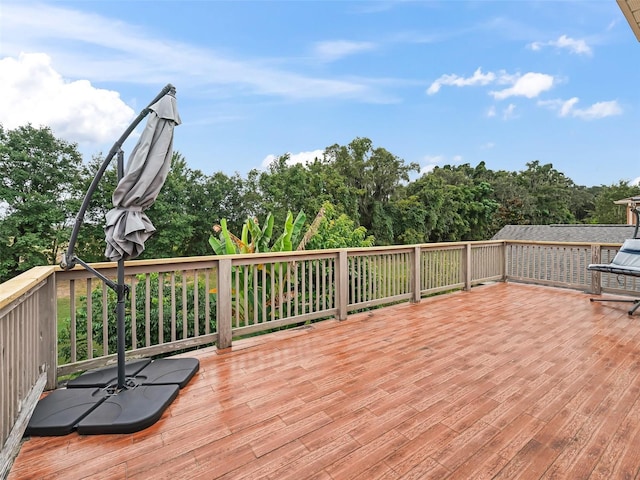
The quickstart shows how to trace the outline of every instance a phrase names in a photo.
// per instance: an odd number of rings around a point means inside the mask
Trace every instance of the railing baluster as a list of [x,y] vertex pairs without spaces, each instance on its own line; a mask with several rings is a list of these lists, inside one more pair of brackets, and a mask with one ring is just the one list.
[[283,280],[284,278],[282,269],[284,264],[282,263],[278,263],[278,269],[277,267],[278,275],[278,286],[277,284],[278,292],[278,304],[279,314],[278,318],[280,319],[284,318],[284,299]]
[[244,294],[242,296],[243,301],[244,317],[247,324],[251,324],[251,320],[248,315],[249,311],[249,296],[247,293],[249,290],[249,276],[251,270],[250,267],[245,265],[246,266],[242,266],[243,274],[242,276],[243,280],[243,290]]
[[300,262],[295,262],[293,272],[293,288],[294,294],[293,315],[295,316],[299,315],[299,287],[298,289],[299,276],[298,274],[300,266]]
[[317,284],[317,262],[314,260],[309,260],[308,265],[307,278],[309,294],[308,311],[310,313],[317,311],[316,301],[317,303],[317,294],[316,290]]
[[188,326],[189,328],[188,319],[188,315],[187,290],[187,274],[185,270],[180,271],[182,282],[181,281],[182,289],[182,339],[188,338]]
[[306,279],[307,279],[306,271],[308,268],[308,263],[307,265],[308,260],[304,259],[301,263],[301,273],[300,275],[302,284],[301,285],[302,290],[301,313],[303,314],[307,313],[307,304],[309,300],[309,290]]
[[326,284],[327,280],[327,260],[323,259],[321,262],[321,295],[322,299],[321,304],[322,306],[322,310],[326,310],[327,300],[326,296],[327,294]]
[[193,270],[194,278],[193,296],[194,306],[193,316],[194,318],[194,338],[200,336],[199,319],[199,271],[196,269]]
[[158,320],[157,318],[158,326],[158,343],[163,345],[164,341],[164,273],[159,271],[158,276]]
[[102,340],[103,356],[109,355],[109,319],[108,314],[109,310],[108,299],[108,286],[103,281],[102,286]]
[[92,301],[92,279],[87,277],[86,284],[86,305],[87,315],[86,322],[87,340],[86,338],[87,346],[87,359],[93,359],[93,337],[92,320],[93,316]]
[[145,346],[151,346],[151,290],[150,275],[148,272],[145,276]]
[[206,269],[204,272],[205,278],[205,285],[204,289],[205,295],[205,326],[204,330],[206,336],[210,334],[210,319],[211,321],[210,312],[211,307],[210,304],[210,270]]
[[171,341],[174,342],[176,341],[177,331],[176,318],[177,314],[176,303],[176,285],[175,272],[172,271],[170,277],[170,283],[171,305]]
[[259,271],[257,266],[253,266],[252,270],[253,288],[253,324],[257,324],[260,323],[260,311],[259,284]]
[[270,297],[269,302],[271,310],[271,321],[274,321],[276,317],[276,299],[277,295],[275,283],[275,263],[270,263],[271,273],[269,276],[270,278]]
[[130,301],[131,323],[131,349],[135,350],[138,348],[137,331],[137,293],[136,295],[137,287],[137,280],[135,276],[131,276],[129,279],[130,287]]
[[71,279],[70,282],[70,348],[71,363],[75,363],[77,360],[77,341],[76,318],[76,304],[75,295],[76,291],[75,286],[75,280]]
[[267,322],[267,279],[266,275],[267,267],[267,263],[264,263],[262,267],[261,274],[261,282],[260,282],[262,293],[262,299],[260,303],[260,307],[261,315],[262,322]]
[[241,300],[240,289],[240,279],[241,275],[245,270],[245,266],[232,266],[232,275],[233,281],[232,292],[231,292],[233,304],[232,311],[234,315],[233,326],[237,328],[237,327],[241,326],[240,321],[240,310],[242,306]]
[[292,316],[292,297],[291,299],[292,291],[292,282],[291,284],[292,273],[291,269],[292,263],[290,262],[286,262],[285,286],[284,288],[286,304],[286,317],[288,318]]

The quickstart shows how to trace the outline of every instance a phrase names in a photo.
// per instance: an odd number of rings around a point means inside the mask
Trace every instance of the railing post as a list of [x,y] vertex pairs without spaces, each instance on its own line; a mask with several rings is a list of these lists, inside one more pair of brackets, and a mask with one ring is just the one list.
[[411,274],[411,286],[412,292],[411,303],[419,303],[421,300],[421,247],[417,244],[413,249],[412,257]]
[[464,266],[465,264],[464,273],[464,281],[465,285],[464,290],[470,290],[471,288],[472,271],[471,266],[471,243],[465,243],[465,257]]
[[[589,293],[597,295],[601,294],[602,290],[601,283],[601,272],[595,271],[591,271],[591,280],[590,291]],[[589,263],[596,264],[601,263],[601,246],[598,244],[591,244],[591,262]]]
[[337,309],[337,319],[341,321],[347,319],[348,293],[349,283],[348,260],[347,249],[340,249],[338,253],[338,261],[337,265],[338,269],[336,277]]
[[220,258],[218,265],[217,292],[218,290],[217,309],[217,321],[216,319],[218,337],[217,338],[217,349],[223,349],[230,348],[232,343],[232,259]]
[[506,241],[502,241],[502,282],[506,282],[508,279],[508,274],[507,276],[508,268],[508,245]]
[[39,363],[40,373],[46,372],[46,381],[45,390],[52,390],[57,388],[57,366],[58,353],[57,348],[58,344],[57,331],[57,298],[55,272],[46,279],[46,284],[42,287],[38,305],[39,313],[39,326],[40,342]]

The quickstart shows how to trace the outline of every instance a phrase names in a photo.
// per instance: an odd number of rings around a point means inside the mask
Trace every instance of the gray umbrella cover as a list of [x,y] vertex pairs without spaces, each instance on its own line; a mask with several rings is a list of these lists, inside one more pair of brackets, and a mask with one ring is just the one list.
[[170,168],[173,148],[173,131],[175,126],[181,124],[175,97],[168,94],[150,107],[151,111],[144,131],[129,157],[124,175],[118,184],[113,194],[113,208],[107,213],[105,230],[106,244],[105,256],[113,261],[134,259],[144,251],[144,243],[156,230],[144,211],[154,203],[167,177]]

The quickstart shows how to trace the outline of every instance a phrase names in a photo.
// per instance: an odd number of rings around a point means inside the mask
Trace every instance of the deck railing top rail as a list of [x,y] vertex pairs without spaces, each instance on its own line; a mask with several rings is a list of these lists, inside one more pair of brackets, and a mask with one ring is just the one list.
[[0,311],[23,295],[28,294],[32,288],[49,277],[55,272],[56,267],[50,266],[39,266],[31,269],[24,273],[5,282],[0,285]]

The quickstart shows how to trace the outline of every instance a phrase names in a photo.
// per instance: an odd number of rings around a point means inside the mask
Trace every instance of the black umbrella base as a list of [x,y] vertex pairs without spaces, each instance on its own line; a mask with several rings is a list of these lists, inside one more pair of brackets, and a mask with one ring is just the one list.
[[173,400],[178,396],[179,385],[142,385],[131,389],[127,389],[107,398],[77,424],[77,433],[86,435],[126,433],[132,433],[147,428],[159,420],[163,413]]
[[107,392],[101,389],[94,388],[90,389],[62,389],[54,391],[39,401],[28,424],[25,435],[36,436],[59,436],[69,434],[75,430],[79,420],[83,418],[100,405],[107,398]]
[[199,369],[199,360],[190,358],[179,359],[137,360],[125,363],[125,388],[117,392],[117,366],[103,368],[88,371],[68,383],[67,388],[54,391],[39,401],[25,431],[26,436],[57,436],[69,434],[75,430],[80,434],[99,434],[132,433],[153,425],[177,396],[180,388],[184,387]]

